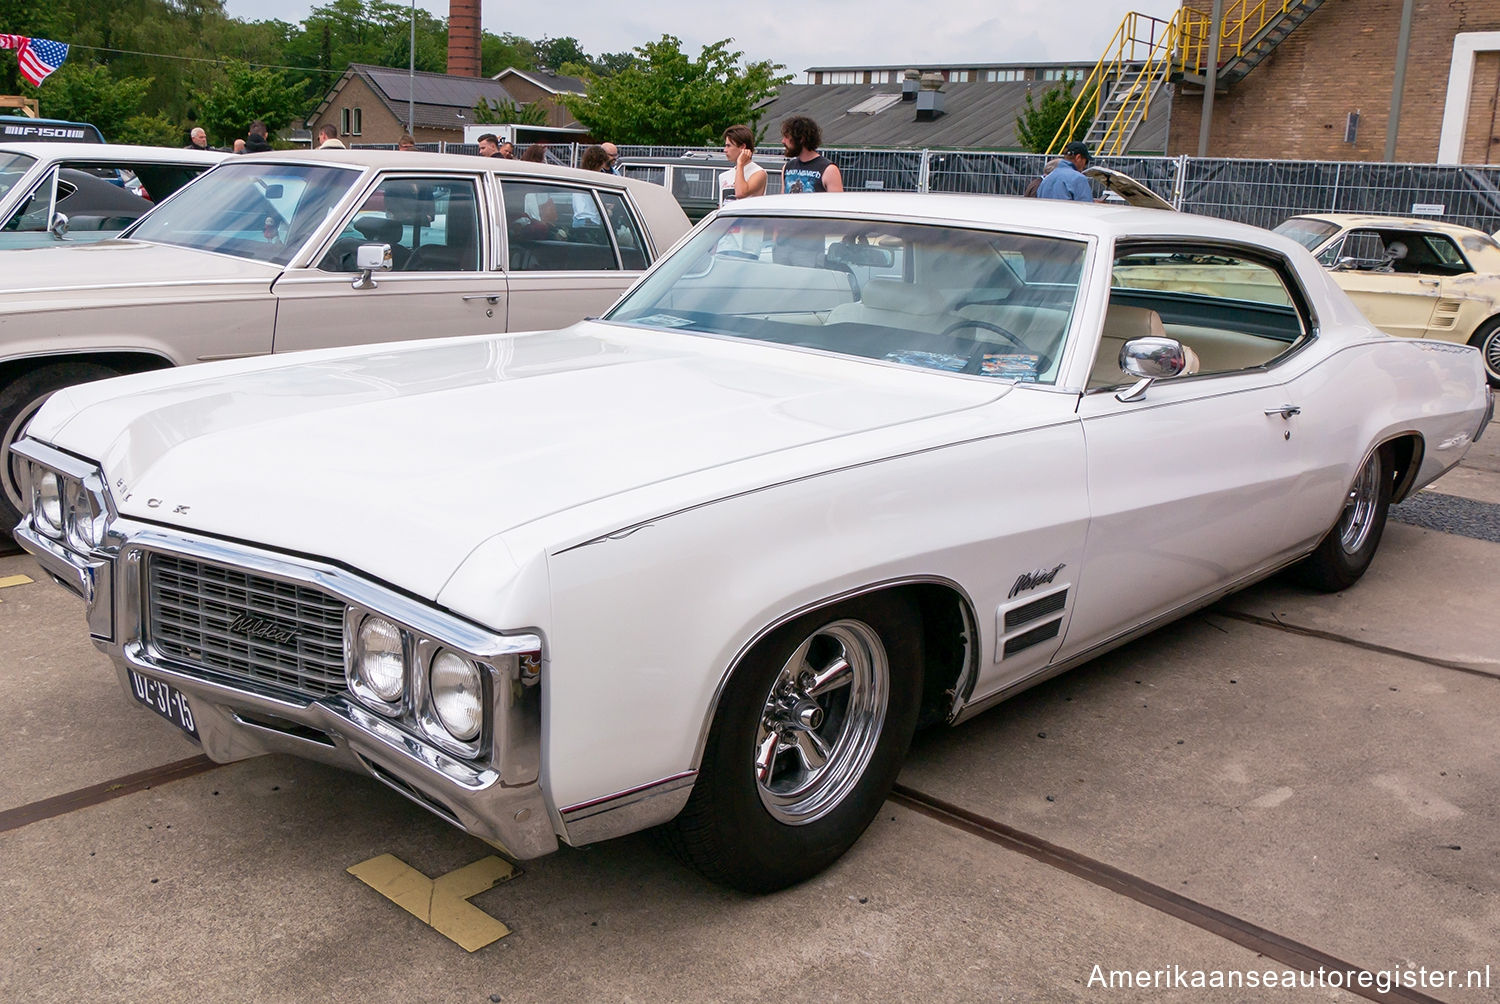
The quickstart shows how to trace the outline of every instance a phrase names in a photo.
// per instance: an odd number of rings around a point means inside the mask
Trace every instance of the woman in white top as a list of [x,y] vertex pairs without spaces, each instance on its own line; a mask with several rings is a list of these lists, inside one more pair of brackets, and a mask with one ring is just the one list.
[[763,195],[766,189],[767,177],[765,170],[754,162],[754,133],[747,125],[733,125],[724,131],[724,146],[725,158],[734,166],[720,174],[719,181],[720,205],[731,200]]

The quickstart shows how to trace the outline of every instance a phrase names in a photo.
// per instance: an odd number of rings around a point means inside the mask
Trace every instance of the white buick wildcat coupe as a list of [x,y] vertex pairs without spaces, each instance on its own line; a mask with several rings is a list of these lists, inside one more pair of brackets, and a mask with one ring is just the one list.
[[[841,194],[748,199],[709,219],[603,317],[559,331],[335,349],[140,374],[59,391],[40,409],[20,444],[31,505],[16,535],[47,571],[85,596],[90,633],[116,661],[123,690],[191,735],[218,762],[283,751],[364,772],[520,859],[663,824],[685,858],[715,880],[748,890],[775,890],[819,872],[855,842],[888,794],[916,726],[957,720],[1288,565],[1316,588],[1342,589],[1361,577],[1378,547],[1388,507],[1457,464],[1494,412],[1478,352],[1462,345],[1392,338],[1373,328],[1302,246],[1264,231],[1181,214],[1003,198]],[[1223,290],[1204,284],[1205,264],[1238,266]]]

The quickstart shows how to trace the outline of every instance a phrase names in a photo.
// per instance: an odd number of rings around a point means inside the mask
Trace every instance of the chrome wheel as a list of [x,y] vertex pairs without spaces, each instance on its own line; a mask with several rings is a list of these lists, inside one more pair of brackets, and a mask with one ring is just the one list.
[[1338,527],[1340,544],[1346,554],[1355,554],[1361,550],[1375,523],[1375,517],[1380,501],[1382,468],[1379,451],[1371,455],[1348,494]]
[[776,820],[789,825],[810,824],[838,805],[862,778],[880,740],[890,695],[890,668],[886,650],[874,628],[858,620],[838,620],[820,627],[793,651],[767,693],[755,739],[752,767],[763,806]]
[[0,451],[3,455],[4,463],[0,468],[3,473],[3,487],[5,499],[20,513],[25,513],[29,507],[29,500],[23,500],[21,494],[22,475],[25,461],[10,451],[10,445],[20,439],[27,425],[46,400],[44,396],[26,404],[0,433]]

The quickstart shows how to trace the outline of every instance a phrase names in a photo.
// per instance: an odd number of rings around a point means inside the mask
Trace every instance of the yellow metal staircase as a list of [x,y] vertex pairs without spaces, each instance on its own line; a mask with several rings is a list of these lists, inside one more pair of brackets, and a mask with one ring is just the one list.
[[1084,81],[1073,106],[1049,145],[1049,152],[1056,153],[1081,131],[1094,154],[1113,155],[1125,153],[1135,132],[1145,118],[1151,102],[1169,80],[1206,85],[1207,53],[1214,48],[1217,62],[1216,90],[1242,79],[1325,0],[1233,0],[1224,8],[1217,46],[1210,46],[1210,15],[1182,6],[1168,22],[1136,12],[1128,13],[1088,78]]

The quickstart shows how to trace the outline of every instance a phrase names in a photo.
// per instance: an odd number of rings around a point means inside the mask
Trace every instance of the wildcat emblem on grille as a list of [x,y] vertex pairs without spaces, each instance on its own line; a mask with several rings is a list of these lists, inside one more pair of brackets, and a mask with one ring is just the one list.
[[251,638],[286,645],[296,641],[298,630],[286,627],[273,621],[242,612],[229,626],[229,630],[246,635]]

